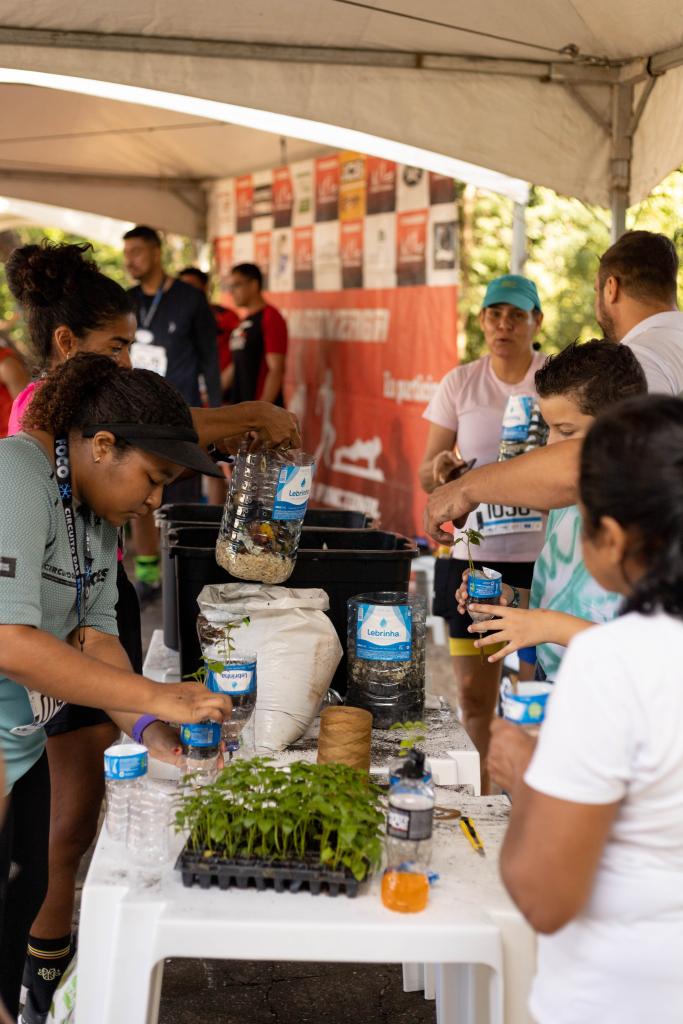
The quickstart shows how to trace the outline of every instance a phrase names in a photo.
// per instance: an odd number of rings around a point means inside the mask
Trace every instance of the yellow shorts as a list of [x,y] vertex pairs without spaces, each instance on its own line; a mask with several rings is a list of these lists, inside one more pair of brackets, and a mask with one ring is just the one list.
[[483,653],[485,656],[489,656],[501,650],[506,645],[502,641],[488,645],[484,648],[475,648],[474,643],[476,638],[449,637],[449,651],[451,656],[479,656]]

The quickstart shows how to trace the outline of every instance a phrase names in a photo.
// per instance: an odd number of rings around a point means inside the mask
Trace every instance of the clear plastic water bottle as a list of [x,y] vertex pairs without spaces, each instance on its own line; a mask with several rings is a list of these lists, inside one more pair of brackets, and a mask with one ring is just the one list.
[[425,658],[426,602],[424,597],[406,592],[380,592],[356,595],[347,602],[348,654],[347,670],[348,678],[347,705],[368,709],[373,714],[373,729],[387,729],[396,722],[420,720],[424,714],[425,691]]
[[206,682],[208,690],[229,695],[232,702],[232,711],[229,719],[222,724],[222,738],[231,756],[239,749],[243,730],[251,718],[256,705],[257,695],[257,658],[255,653],[244,653],[238,654],[233,652],[228,660],[217,662],[206,662],[207,671]]
[[117,744],[105,749],[104,762],[106,797],[106,813],[105,822],[108,833],[115,841],[126,841],[131,803],[137,799],[142,791],[148,767],[148,749],[141,744]]
[[382,883],[382,901],[389,909],[401,912],[419,912],[427,906],[429,891],[429,864],[431,857],[433,818],[435,799],[433,789],[424,781],[425,767],[425,754],[414,748],[407,757],[398,781],[393,785],[389,793],[386,835],[386,856],[387,864]]
[[468,598],[467,603],[467,610],[473,622],[478,623],[495,618],[491,614],[472,612],[471,604],[499,605],[501,600],[503,583],[502,576],[500,572],[482,566],[482,570],[476,569],[468,574],[467,587]]
[[216,778],[220,753],[221,731],[220,724],[210,721],[198,723],[181,725],[180,736],[183,756],[182,765],[184,774],[190,776],[193,784],[198,786],[208,784]]
[[509,396],[504,414],[499,449],[498,461],[505,461],[545,444],[547,440],[548,429],[542,416],[536,399],[530,395]]
[[147,778],[130,801],[128,827],[126,842],[127,850],[136,864],[152,866],[166,862],[170,856],[169,837],[169,828],[172,823],[174,804],[177,788],[176,784],[167,780]]

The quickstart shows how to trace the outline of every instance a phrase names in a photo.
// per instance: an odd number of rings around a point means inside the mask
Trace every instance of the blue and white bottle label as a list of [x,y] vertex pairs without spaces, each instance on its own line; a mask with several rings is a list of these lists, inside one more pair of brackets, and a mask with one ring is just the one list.
[[356,656],[364,660],[401,661],[410,661],[412,656],[412,608],[408,605],[377,605],[369,603],[359,603],[358,608],[358,616],[356,632]]
[[221,736],[221,728],[219,724],[214,722],[203,722],[191,724],[182,724],[180,734],[182,744],[187,747],[216,747],[220,744]]
[[105,753],[104,757],[105,779],[110,780],[126,780],[138,778],[144,776],[148,769],[148,755],[146,751],[142,753],[133,753],[129,756],[123,755],[112,755]]
[[209,690],[232,695],[245,695],[256,691],[256,662],[225,664],[220,671],[207,668],[206,684]]
[[528,438],[530,424],[534,403],[533,396],[513,396],[508,397],[502,425],[502,441],[521,442]]
[[493,574],[489,576],[484,576],[469,574],[467,582],[467,588],[468,596],[479,601],[494,598],[499,598],[502,594],[502,579],[501,574],[494,571],[484,569],[483,571]]
[[283,466],[280,470],[272,516],[274,520],[303,520],[305,515],[312,485],[313,466],[291,466]]

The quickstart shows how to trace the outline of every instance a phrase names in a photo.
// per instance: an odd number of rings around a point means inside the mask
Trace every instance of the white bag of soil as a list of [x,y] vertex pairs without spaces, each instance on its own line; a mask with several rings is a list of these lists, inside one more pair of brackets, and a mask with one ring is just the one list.
[[[256,652],[257,656],[257,697],[254,715],[255,753],[265,755],[281,750],[301,737],[317,714],[343,653],[336,631],[325,613],[329,606],[328,596],[323,589],[297,589],[248,583],[204,586],[198,598],[200,613],[211,623],[238,622],[247,615],[250,620],[249,625],[239,625],[230,633],[236,654]],[[211,651],[208,657],[216,657],[219,653]]]

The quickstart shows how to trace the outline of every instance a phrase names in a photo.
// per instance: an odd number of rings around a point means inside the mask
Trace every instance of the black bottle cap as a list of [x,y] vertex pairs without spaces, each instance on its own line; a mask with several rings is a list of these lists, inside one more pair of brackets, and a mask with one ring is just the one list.
[[401,775],[405,778],[420,779],[424,776],[425,755],[423,752],[413,747],[407,756]]

